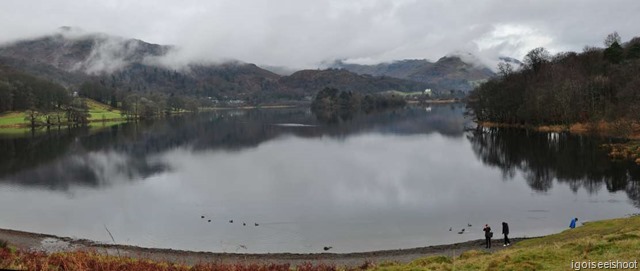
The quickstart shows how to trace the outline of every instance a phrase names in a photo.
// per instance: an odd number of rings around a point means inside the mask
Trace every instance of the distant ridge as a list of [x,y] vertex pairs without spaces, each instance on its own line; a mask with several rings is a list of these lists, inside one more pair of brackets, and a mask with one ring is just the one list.
[[275,99],[288,99],[299,100],[314,94],[317,90],[330,86],[352,91],[377,92],[390,90],[411,91],[420,91],[425,86],[411,81],[358,75],[354,73],[329,70],[323,71],[305,71],[301,73],[290,72],[292,76],[283,76],[249,63],[234,61],[212,64],[190,64],[182,68],[173,68],[158,61],[175,49],[171,46],[153,44],[135,39],[128,39],[101,34],[84,34],[64,27],[60,33],[39,38],[14,42],[0,47],[0,64],[43,78],[53,81],[72,89],[87,81],[98,81],[105,86],[127,92],[159,92],[225,99],[238,99],[260,101]]
[[418,82],[424,83],[431,86],[435,90],[443,91],[450,90],[456,90],[469,91],[480,82],[487,80],[496,75],[493,71],[487,67],[472,63],[468,63],[464,61],[458,56],[453,55],[440,58],[437,62],[431,62],[425,59],[417,59],[401,60],[373,65],[368,65],[350,64],[339,61],[334,62],[330,67],[343,69],[360,74],[366,74],[376,76],[386,76]]
[[98,33],[85,33],[76,29],[63,27],[59,32],[51,35],[0,45],[0,64],[22,72],[55,82],[69,89],[74,89],[88,81],[98,82],[104,86],[125,93],[150,93],[155,92],[221,99],[239,99],[256,103],[269,100],[298,100],[307,99],[324,87],[333,87],[348,91],[369,93],[393,90],[407,92],[423,91],[426,87],[436,90],[469,90],[477,83],[494,75],[490,69],[463,62],[459,57],[444,57],[433,63],[426,60],[404,60],[374,65],[360,65],[335,62],[330,69],[294,71],[283,67],[267,66],[262,68],[254,64],[237,61],[227,61],[223,63],[193,63],[180,66],[173,66],[166,63],[167,58],[176,49],[172,46],[148,43],[142,40],[119,37]]

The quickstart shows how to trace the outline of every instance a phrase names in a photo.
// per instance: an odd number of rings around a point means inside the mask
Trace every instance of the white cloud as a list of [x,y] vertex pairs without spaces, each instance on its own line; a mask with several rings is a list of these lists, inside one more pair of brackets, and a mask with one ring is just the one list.
[[287,0],[153,1],[149,0],[135,1],[71,1],[20,0],[0,2],[0,42],[40,35],[54,31],[57,27],[65,25],[81,27],[85,30],[141,39],[149,42],[175,45],[182,50],[171,59],[177,62],[235,59],[260,64],[280,65],[298,68],[315,67],[324,60],[345,59],[371,63],[408,58],[425,58],[433,60],[455,51],[464,51],[478,54],[480,59],[494,59],[497,54],[521,58],[529,50],[543,45],[551,51],[579,50],[586,45],[600,45],[603,38],[612,31],[618,31],[625,40],[639,34],[637,28],[640,23],[640,2],[633,0],[621,0],[611,3],[594,0],[576,1],[504,1],[490,0],[478,1],[356,0],[352,1],[326,0],[309,1]]

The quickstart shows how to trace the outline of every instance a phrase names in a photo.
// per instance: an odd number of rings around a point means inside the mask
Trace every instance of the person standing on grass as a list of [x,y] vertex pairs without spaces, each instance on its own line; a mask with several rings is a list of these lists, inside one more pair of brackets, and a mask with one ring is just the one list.
[[509,227],[508,223],[504,222],[502,222],[502,232],[504,236],[504,242],[503,246],[507,246],[510,245],[510,241],[508,237],[509,231]]
[[578,219],[579,218],[573,218],[570,223],[570,226],[568,226],[572,229],[574,229],[576,226]]
[[485,247],[487,248],[491,248],[491,240],[493,233],[491,232],[491,228],[486,224],[483,230],[485,233]]

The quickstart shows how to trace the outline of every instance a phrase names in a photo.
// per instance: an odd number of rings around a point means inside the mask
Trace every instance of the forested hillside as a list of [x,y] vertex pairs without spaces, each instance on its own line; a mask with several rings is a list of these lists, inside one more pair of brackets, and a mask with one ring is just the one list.
[[71,97],[66,89],[60,85],[52,82],[35,77],[25,73],[19,72],[7,67],[0,65],[0,112],[11,111],[18,111],[25,110],[36,107],[45,110],[52,110],[60,108],[71,103]]
[[[403,60],[373,65],[366,65],[350,64],[339,61],[335,62],[331,67],[347,70],[361,75],[384,76],[408,80],[421,83],[438,92],[446,92],[451,90],[470,91],[478,83],[486,80],[496,75],[491,69],[479,63],[480,61],[468,53],[465,57],[471,59],[467,62],[463,61],[462,57],[454,55],[443,57],[435,62],[431,62],[425,59],[419,59]],[[475,63],[467,63],[472,59]]]
[[385,76],[360,75],[346,70],[336,69],[327,69],[325,70],[304,70],[296,72],[289,76],[282,77],[279,82],[284,86],[292,91],[314,94],[327,87],[337,88],[344,91],[348,91],[360,93],[373,93],[391,90],[406,92],[411,92],[422,91],[429,86],[427,84]]
[[585,47],[582,53],[568,52],[551,55],[545,48],[536,48],[525,56],[523,69],[517,70],[508,64],[499,65],[499,76],[481,85],[471,93],[469,105],[478,121],[507,124],[532,125],[585,123],[600,121],[612,121],[630,124],[640,119],[640,38],[636,37],[627,42],[622,43],[617,33],[612,33],[604,40],[605,48]]
[[379,92],[391,90],[408,91],[424,91],[424,84],[394,78],[365,76],[345,71],[340,73],[330,70],[307,71],[289,76],[282,76],[261,68],[253,64],[236,61],[227,61],[223,63],[189,63],[178,65],[163,62],[175,48],[171,46],[153,44],[138,40],[93,33],[78,35],[69,34],[67,29],[62,29],[60,33],[43,37],[0,45],[0,65],[61,85],[71,92],[79,90],[80,94],[110,104],[115,107],[134,95],[149,97],[153,94],[164,99],[172,97],[191,97],[204,106],[210,101],[242,101],[249,104],[259,104],[267,102],[276,102],[299,101],[311,96],[327,85],[355,91],[370,92]]

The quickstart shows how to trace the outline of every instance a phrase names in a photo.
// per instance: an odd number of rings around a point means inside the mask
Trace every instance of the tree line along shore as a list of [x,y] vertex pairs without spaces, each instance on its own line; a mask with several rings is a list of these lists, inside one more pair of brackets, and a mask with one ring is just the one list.
[[172,93],[168,94],[157,92],[142,92],[116,89],[102,79],[89,80],[81,84],[76,88],[69,89],[57,83],[50,81],[0,65],[0,128],[32,128],[44,126],[83,126],[91,122],[98,122],[145,119],[186,112],[197,112],[208,100]]
[[468,107],[478,124],[488,127],[517,127],[549,132],[565,132],[591,134],[630,140],[625,143],[606,146],[611,149],[611,157],[617,159],[632,159],[640,163],[640,150],[637,146],[640,139],[640,55],[640,37],[636,37],[626,42],[622,42],[620,36],[614,32],[605,38],[603,48],[586,46],[582,52],[564,52],[552,55],[544,48],[533,49],[525,56],[522,67],[518,69],[507,63],[498,64],[499,75],[480,85],[470,93]]

